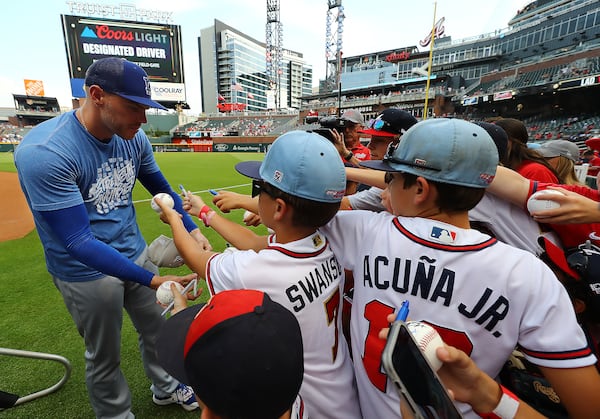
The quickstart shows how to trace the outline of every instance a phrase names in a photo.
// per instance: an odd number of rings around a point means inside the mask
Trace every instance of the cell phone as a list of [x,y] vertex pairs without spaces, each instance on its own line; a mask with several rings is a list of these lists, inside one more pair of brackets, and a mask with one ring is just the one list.
[[404,321],[396,320],[391,326],[387,341],[382,356],[382,364],[387,374],[395,385],[401,397],[405,399],[406,403],[416,419],[428,419],[432,418],[447,419],[461,419],[462,415],[455,406],[439,377],[421,351]]

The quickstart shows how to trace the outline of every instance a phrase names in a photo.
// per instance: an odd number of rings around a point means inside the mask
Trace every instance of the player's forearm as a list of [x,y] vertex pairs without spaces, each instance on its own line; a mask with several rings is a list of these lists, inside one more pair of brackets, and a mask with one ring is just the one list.
[[487,189],[491,193],[520,207],[524,207],[529,193],[530,181],[511,169],[499,166],[497,169],[496,175],[492,182]]
[[210,227],[212,228],[228,242],[236,248],[242,250],[247,250],[251,249],[257,251],[264,249],[267,245],[267,237],[263,236],[259,236],[247,228],[236,223],[216,213],[210,220]]
[[383,189],[387,186],[384,180],[385,172],[377,170],[368,170],[356,168],[346,168],[346,174],[347,180],[358,182],[368,185],[377,187]]

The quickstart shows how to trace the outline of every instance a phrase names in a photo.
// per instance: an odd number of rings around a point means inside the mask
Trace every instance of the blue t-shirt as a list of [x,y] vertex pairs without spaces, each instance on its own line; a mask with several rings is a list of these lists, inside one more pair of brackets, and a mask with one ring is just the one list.
[[116,135],[107,143],[100,142],[83,128],[72,111],[38,125],[25,137],[15,152],[15,163],[18,169],[21,185],[33,214],[39,236],[43,245],[48,271],[53,275],[66,281],[82,281],[96,279],[105,275],[69,256],[63,244],[54,237],[51,229],[39,212],[69,208],[83,203],[87,210],[93,235],[99,240],[109,245],[130,260],[136,260],[147,246],[136,222],[136,215],[132,200],[132,191],[138,175],[158,172],[159,168],[154,159],[150,143],[143,131],[139,129],[133,139],[126,140]]

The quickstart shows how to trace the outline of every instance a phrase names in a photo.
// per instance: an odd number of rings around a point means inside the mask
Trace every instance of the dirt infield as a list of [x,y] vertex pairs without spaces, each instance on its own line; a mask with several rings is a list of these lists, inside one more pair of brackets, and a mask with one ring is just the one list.
[[0,242],[15,239],[22,238],[34,229],[34,225],[33,218],[19,185],[17,174],[13,173],[0,172]]

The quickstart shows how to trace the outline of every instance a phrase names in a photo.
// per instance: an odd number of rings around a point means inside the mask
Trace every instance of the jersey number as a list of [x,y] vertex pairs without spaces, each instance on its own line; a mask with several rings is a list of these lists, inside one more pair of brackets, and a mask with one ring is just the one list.
[[324,304],[328,323],[329,327],[333,321],[335,328],[335,337],[334,344],[332,348],[332,362],[335,362],[337,355],[339,343],[339,334],[338,321],[340,301],[340,292],[338,287],[329,298]]
[[[376,300],[374,300],[365,305],[364,318],[369,321],[369,329],[364,344],[364,354],[362,358],[363,365],[371,383],[382,392],[386,392],[387,380],[387,376],[383,371],[381,359],[385,344],[385,340],[379,338],[378,333],[384,328],[389,327],[387,320],[388,315],[394,313],[395,307],[391,307]],[[468,354],[471,353],[473,346],[470,340],[464,332],[441,328],[431,324],[440,334],[443,340],[447,343],[457,347]]]

